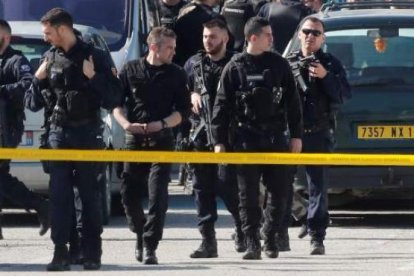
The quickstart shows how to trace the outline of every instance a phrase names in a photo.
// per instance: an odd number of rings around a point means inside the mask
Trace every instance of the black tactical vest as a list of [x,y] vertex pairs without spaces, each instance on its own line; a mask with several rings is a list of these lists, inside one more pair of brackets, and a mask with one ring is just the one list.
[[243,55],[241,55],[234,59],[239,77],[240,83],[240,89],[236,93],[236,104],[238,121],[255,127],[269,125],[275,125],[275,119],[283,113],[283,107],[281,106],[281,102],[283,95],[283,89],[280,83],[276,83],[273,77],[275,74],[273,66],[258,73],[255,65],[248,62]]
[[93,119],[97,118],[100,106],[98,95],[90,89],[87,78],[83,72],[83,60],[88,59],[92,52],[92,46],[82,42],[78,42],[82,45],[76,45],[77,49],[69,57],[60,50],[56,48],[51,49],[47,56],[49,61],[48,66],[48,79],[50,87],[56,101],[53,105],[58,106],[62,108],[68,121],[73,121]]
[[245,40],[244,35],[244,28],[245,24],[250,17],[254,16],[253,4],[251,0],[230,0],[226,1],[222,9],[221,13],[226,20],[229,30],[231,34],[234,38],[234,45],[233,49],[236,51],[242,51],[244,44]]

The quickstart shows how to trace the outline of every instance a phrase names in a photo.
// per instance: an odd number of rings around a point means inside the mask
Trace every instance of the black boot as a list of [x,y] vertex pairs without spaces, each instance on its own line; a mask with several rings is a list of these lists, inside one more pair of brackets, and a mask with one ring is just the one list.
[[70,270],[69,259],[69,254],[66,245],[55,245],[54,254],[52,261],[47,265],[47,271],[66,271]]
[[84,258],[81,247],[81,242],[79,238],[78,238],[71,241],[70,240],[69,251],[70,264],[76,265],[80,265],[83,264],[84,260]]
[[234,240],[235,248],[236,252],[240,252],[239,253],[247,251],[246,250],[246,239],[244,234],[241,229],[236,229]]
[[36,210],[37,212],[38,218],[40,225],[39,231],[39,235],[42,236],[47,232],[50,226],[48,202],[47,200],[44,200]]
[[143,241],[142,234],[137,234],[137,237],[135,251],[135,257],[138,262],[142,262],[143,260]]
[[312,239],[311,242],[310,251],[310,255],[324,255],[325,253],[325,247],[322,240],[320,240]]
[[213,258],[218,257],[217,246],[217,241],[215,237],[211,237],[209,238],[203,238],[202,242],[198,249],[196,249],[191,255],[190,253],[190,258]]
[[143,263],[149,265],[157,265],[158,263],[158,258],[156,257],[156,253],[155,249],[152,249],[145,247],[143,251]]
[[289,236],[287,228],[286,230],[281,231],[278,235],[277,241],[279,252],[283,252],[290,251],[290,243]]
[[242,258],[245,259],[249,259],[256,260],[261,259],[261,249],[260,240],[258,234],[248,234],[250,235],[246,235],[246,244],[247,246],[246,251]]
[[101,267],[101,263],[100,259],[85,259],[83,263],[84,270],[99,270]]
[[263,250],[265,254],[268,258],[277,258],[279,253],[278,247],[276,241],[276,237],[278,236],[274,234],[270,234],[266,236],[264,240]]

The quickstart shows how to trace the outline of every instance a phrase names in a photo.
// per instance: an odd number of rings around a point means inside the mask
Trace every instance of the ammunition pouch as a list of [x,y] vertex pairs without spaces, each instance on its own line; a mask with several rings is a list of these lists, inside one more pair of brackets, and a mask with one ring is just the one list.
[[55,88],[56,89],[63,89],[65,86],[65,77],[64,68],[59,66],[51,66],[49,76],[49,80],[51,87]]
[[66,124],[67,120],[67,114],[66,110],[62,107],[60,105],[56,104],[53,109],[50,119],[50,122],[55,125],[60,126],[62,126]]
[[279,109],[279,104],[281,100],[283,94],[281,88],[274,87],[272,92],[268,87],[254,87],[251,91],[238,93],[240,102],[239,106],[243,110],[238,110],[242,112],[242,117],[246,118],[248,122],[249,121],[267,121],[271,117],[275,116]]

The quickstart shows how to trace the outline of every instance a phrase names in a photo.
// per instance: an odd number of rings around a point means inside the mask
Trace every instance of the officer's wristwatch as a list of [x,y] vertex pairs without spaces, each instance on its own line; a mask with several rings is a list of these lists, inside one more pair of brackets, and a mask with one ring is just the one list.
[[168,126],[167,122],[163,119],[159,120],[161,121],[162,129],[168,128]]

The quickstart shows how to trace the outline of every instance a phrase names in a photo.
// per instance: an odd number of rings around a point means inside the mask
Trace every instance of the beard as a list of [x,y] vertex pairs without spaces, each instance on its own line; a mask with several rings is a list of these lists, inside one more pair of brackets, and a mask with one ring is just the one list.
[[209,50],[206,50],[207,53],[211,55],[215,55],[219,53],[222,49],[224,45],[224,42],[222,41],[217,45],[215,45],[217,46]]

